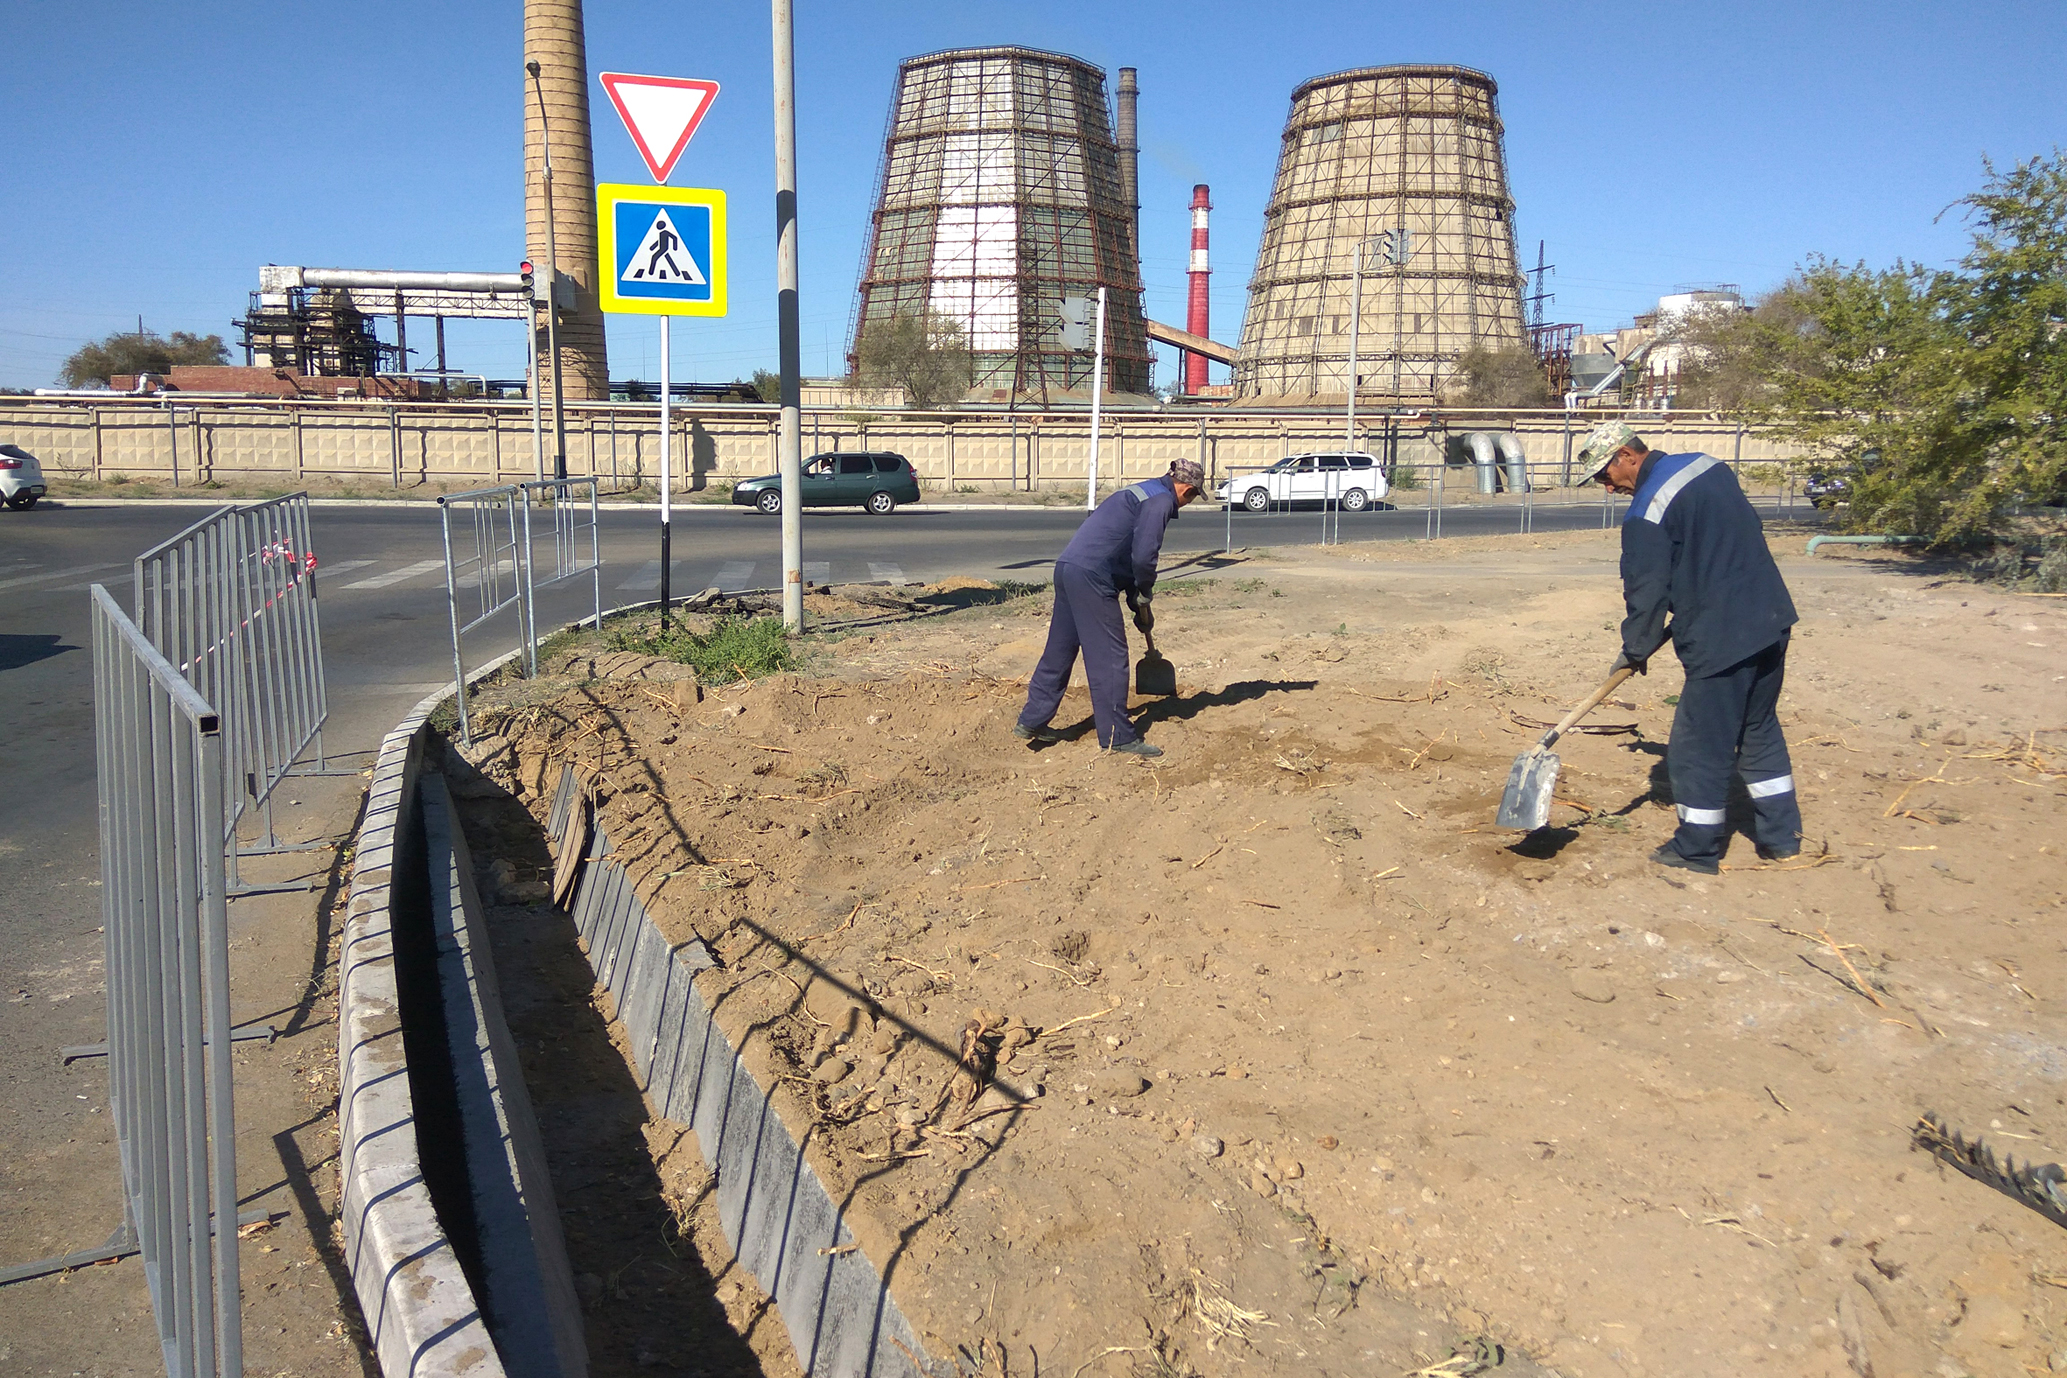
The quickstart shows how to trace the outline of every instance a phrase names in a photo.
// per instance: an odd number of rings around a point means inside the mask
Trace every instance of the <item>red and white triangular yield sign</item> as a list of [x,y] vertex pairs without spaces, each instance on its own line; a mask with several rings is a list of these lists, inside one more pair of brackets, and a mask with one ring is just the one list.
[[656,182],[664,183],[720,89],[715,81],[605,72],[599,78]]

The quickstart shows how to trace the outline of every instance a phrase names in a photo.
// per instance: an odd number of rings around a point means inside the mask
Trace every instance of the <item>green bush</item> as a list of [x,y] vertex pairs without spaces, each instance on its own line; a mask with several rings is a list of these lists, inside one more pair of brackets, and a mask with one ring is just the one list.
[[722,683],[786,672],[796,668],[796,656],[779,617],[721,618],[704,634],[677,625],[658,630],[617,632],[608,639],[614,648],[661,657],[692,666],[706,683]]

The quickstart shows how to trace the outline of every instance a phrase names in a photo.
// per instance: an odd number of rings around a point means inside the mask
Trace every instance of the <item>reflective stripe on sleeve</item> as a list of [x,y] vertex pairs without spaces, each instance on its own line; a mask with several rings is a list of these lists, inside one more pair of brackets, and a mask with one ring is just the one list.
[[1746,782],[1747,793],[1753,798],[1766,798],[1794,792],[1795,786],[1791,774],[1784,776],[1753,782]]
[[1710,809],[1694,808],[1684,805],[1677,805],[1677,811],[1680,821],[1698,825],[1719,826],[1725,823],[1725,809]]
[[1704,455],[1689,464],[1664,482],[1653,497],[1644,514],[1644,519],[1656,524],[1661,522],[1666,510],[1682,489],[1693,480],[1717,465],[1718,461],[1712,457]]

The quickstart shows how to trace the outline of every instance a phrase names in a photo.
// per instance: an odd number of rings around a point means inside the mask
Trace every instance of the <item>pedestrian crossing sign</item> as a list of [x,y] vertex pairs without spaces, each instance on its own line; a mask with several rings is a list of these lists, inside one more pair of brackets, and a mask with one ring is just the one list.
[[624,184],[598,184],[597,195],[602,309],[608,312],[697,316],[726,316],[726,194],[719,190]]

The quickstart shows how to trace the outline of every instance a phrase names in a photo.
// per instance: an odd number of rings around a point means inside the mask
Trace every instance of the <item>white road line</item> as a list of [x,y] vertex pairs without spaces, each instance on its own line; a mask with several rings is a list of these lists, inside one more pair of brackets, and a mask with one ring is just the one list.
[[440,558],[416,562],[385,574],[357,581],[343,586],[347,590],[384,588],[408,580],[418,578],[433,571],[443,571],[445,561]]
[[0,589],[8,588],[47,580],[64,578],[85,574],[130,567],[132,562],[123,561],[96,564],[46,571],[34,574],[22,575],[0,580]]
[[734,561],[721,565],[715,580],[715,585],[723,591],[735,591],[750,588],[750,580],[756,566],[754,562]]
[[802,564],[803,577],[807,582],[818,583],[829,583],[830,561],[807,561]]
[[372,565],[376,561],[368,559],[331,562],[319,562],[318,573],[325,575],[340,575],[356,569]]
[[657,589],[660,581],[660,561],[650,560],[643,563],[633,575],[617,586],[620,591],[647,591]]
[[868,563],[868,568],[873,579],[885,581],[894,584],[902,584],[906,582],[904,573],[899,564],[872,561]]

